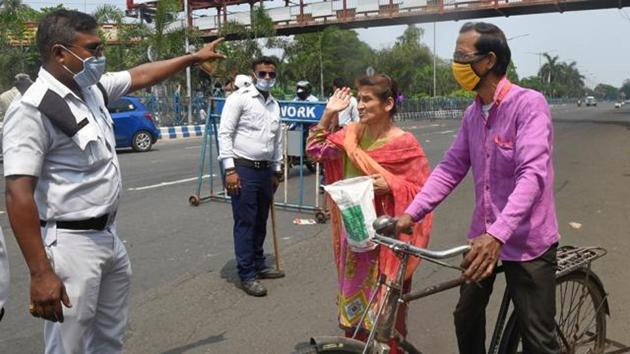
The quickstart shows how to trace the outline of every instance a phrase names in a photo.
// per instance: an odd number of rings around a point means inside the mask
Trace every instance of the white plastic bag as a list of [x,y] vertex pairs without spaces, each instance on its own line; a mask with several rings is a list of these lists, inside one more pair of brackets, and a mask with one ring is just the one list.
[[376,244],[370,241],[374,236],[375,232],[372,225],[376,217],[376,213],[374,205],[373,178],[368,176],[362,176],[338,181],[333,184],[324,187],[331,197],[335,202],[340,210],[347,241],[352,250],[356,252],[363,252],[371,250],[375,248]]

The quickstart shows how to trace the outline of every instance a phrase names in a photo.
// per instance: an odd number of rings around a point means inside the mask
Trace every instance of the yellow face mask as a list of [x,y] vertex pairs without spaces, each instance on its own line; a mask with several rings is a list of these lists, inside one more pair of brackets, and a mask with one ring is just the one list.
[[472,68],[471,64],[466,64],[454,62],[452,64],[452,71],[455,79],[459,84],[463,88],[468,91],[473,91],[481,79],[475,72]]

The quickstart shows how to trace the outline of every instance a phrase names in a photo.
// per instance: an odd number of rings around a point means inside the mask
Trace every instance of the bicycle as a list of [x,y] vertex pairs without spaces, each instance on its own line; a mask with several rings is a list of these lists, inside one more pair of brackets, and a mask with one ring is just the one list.
[[[394,325],[400,304],[404,304],[460,286],[464,281],[462,277],[429,286],[403,295],[402,286],[409,256],[417,257],[442,266],[463,270],[441,261],[465,253],[471,248],[467,245],[439,251],[420,248],[387,236],[394,227],[397,219],[383,215],[374,222],[374,228],[377,232],[372,241],[383,247],[388,247],[394,251],[400,260],[400,265],[395,281],[390,281],[381,276],[375,287],[368,305],[358,323],[363,323],[372,305],[376,300],[376,295],[384,286],[384,292],[366,342],[355,339],[361,327],[356,329],[352,338],[336,336],[321,336],[311,338],[309,345],[300,349],[299,354],[323,353],[328,354],[387,354],[391,350],[388,344],[393,338],[400,348],[410,354],[418,354],[422,352],[395,330]],[[606,317],[609,313],[607,297],[602,281],[591,269],[591,263],[607,253],[605,249],[598,247],[583,247],[563,246],[558,249],[557,257],[558,263],[556,274],[556,331],[562,354],[589,353],[603,353],[606,345]],[[514,311],[507,317],[510,306],[510,297],[506,288],[503,296],[488,352],[492,354],[509,354],[522,353],[520,334]],[[499,265],[497,272],[503,271]]]

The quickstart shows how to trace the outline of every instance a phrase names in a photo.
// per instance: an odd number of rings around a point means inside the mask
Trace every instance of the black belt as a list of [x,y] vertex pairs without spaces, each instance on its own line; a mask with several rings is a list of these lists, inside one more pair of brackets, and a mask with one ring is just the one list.
[[241,158],[237,158],[235,159],[234,160],[234,164],[238,166],[242,166],[257,169],[267,169],[271,168],[271,162],[267,161],[254,161],[246,159]]
[[[99,217],[82,220],[72,221],[57,221],[55,222],[58,229],[83,230],[104,230],[108,226],[108,222],[110,214],[106,214]],[[40,226],[45,227],[48,221],[40,220]]]

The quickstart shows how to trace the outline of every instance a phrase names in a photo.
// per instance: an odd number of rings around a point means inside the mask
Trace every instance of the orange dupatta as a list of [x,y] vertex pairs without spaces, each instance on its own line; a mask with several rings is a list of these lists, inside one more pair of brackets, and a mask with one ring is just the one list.
[[[414,136],[407,132],[391,139],[383,145],[373,150],[365,151],[358,145],[364,130],[364,126],[357,123],[346,126],[343,130],[329,136],[327,140],[344,151],[354,166],[366,175],[381,174],[390,188],[391,194],[380,196],[375,196],[377,215],[388,214],[394,216],[402,214],[429,177],[429,166],[425,154]],[[412,235],[401,234],[400,239],[421,247],[427,247],[432,224],[432,215],[428,214],[421,223],[414,225]],[[399,261],[393,252],[387,248],[381,247],[379,253],[379,273],[385,273],[390,279],[394,278],[399,266]],[[327,184],[343,178],[343,159],[338,159],[325,164]],[[338,209],[334,206],[331,211],[331,218],[334,225],[333,230],[333,246],[335,250],[336,262],[339,262],[339,242],[341,222]],[[408,264],[405,279],[409,280],[419,263],[418,258],[412,257]]]

